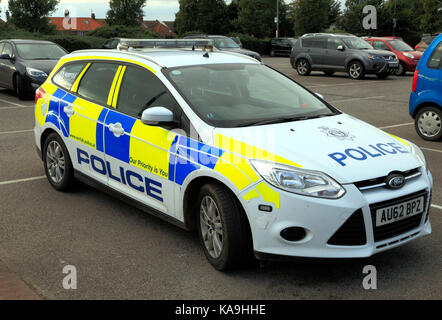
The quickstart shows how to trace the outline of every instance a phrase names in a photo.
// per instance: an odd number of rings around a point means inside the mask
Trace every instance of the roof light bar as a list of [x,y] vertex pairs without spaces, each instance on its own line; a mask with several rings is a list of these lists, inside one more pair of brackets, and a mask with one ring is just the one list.
[[214,41],[211,39],[121,39],[117,49],[127,51],[131,48],[132,49],[167,48],[190,48],[194,50],[197,49],[202,49],[202,51],[214,52]]

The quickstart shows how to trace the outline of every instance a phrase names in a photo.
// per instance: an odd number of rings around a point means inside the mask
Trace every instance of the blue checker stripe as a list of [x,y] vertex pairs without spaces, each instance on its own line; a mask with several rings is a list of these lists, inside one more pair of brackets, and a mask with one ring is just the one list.
[[105,123],[106,125],[120,123],[124,129],[125,134],[117,138],[109,129],[107,126],[105,129],[105,144],[104,148],[106,155],[113,157],[129,164],[130,136],[127,134],[130,134],[134,124],[136,120],[133,118],[119,113],[112,110],[110,110],[107,115]]

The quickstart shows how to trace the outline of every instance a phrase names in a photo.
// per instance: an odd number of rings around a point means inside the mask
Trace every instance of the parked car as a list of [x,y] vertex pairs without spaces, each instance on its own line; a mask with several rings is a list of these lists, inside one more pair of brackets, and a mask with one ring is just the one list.
[[184,39],[202,39],[206,38],[214,40],[214,45],[218,50],[222,51],[226,51],[238,53],[246,55],[251,57],[261,62],[261,57],[259,53],[249,50],[241,48],[235,41],[230,38],[225,36],[213,35],[192,35],[184,37]]
[[332,34],[316,34],[309,36],[304,36],[299,39],[294,46],[291,55],[291,63],[300,76],[307,76],[313,71],[322,71],[327,75],[332,75],[336,72],[347,72],[352,79],[363,79],[366,74],[375,74],[379,79],[384,79],[397,70],[399,66],[399,61],[394,53],[383,50],[376,50],[368,43],[362,39],[352,35]]
[[290,56],[292,49],[295,44],[297,40],[297,38],[272,38],[270,44],[270,56],[275,57],[273,56],[280,55],[286,55]]
[[415,119],[415,127],[419,136],[426,140],[434,141],[442,139],[442,33],[433,41],[424,53],[416,69],[413,81],[412,90],[410,97],[409,111],[411,116]]
[[420,42],[415,46],[415,50],[417,51],[424,52],[432,42],[437,36],[437,34],[433,34],[435,35],[427,35],[423,36]]
[[375,49],[382,50],[386,50],[395,53],[399,60],[399,67],[397,70],[396,75],[405,75],[407,71],[410,72],[414,72],[419,61],[422,55],[422,52],[416,51],[410,46],[401,40],[397,38],[389,37],[381,37],[377,38],[369,38],[363,39],[372,45]]
[[118,45],[119,44],[120,44],[122,38],[113,38],[109,39],[103,44],[101,48],[104,49],[117,49]]
[[57,63],[60,58],[68,53],[65,49],[54,43],[47,41],[21,40],[5,40],[0,42],[0,87],[10,89],[15,91],[21,100],[33,97],[37,88],[45,82],[48,76]]
[[229,37],[238,44],[240,48],[243,48],[243,45],[240,38],[238,37]]

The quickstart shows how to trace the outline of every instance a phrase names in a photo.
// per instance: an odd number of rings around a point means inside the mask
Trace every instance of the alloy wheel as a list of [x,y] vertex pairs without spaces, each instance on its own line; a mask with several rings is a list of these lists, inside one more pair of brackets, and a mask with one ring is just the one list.
[[223,247],[223,226],[221,221],[221,217],[217,206],[214,200],[211,196],[206,196],[201,200],[200,211],[200,224],[202,236],[203,241],[206,248],[211,257],[218,258],[221,254]]
[[49,175],[53,182],[59,184],[63,180],[65,173],[65,156],[63,150],[61,146],[56,140],[50,142],[47,148],[46,155],[46,162],[47,168]]

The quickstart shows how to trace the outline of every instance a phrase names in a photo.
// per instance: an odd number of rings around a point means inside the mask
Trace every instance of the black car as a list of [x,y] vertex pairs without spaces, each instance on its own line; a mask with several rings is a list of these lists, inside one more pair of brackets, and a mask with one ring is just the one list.
[[376,50],[368,43],[362,39],[352,35],[324,34],[315,34],[301,37],[294,46],[291,55],[291,63],[300,76],[307,76],[313,71],[322,71],[327,75],[332,75],[336,72],[347,72],[352,79],[363,79],[366,74],[374,74],[381,79],[387,78],[391,74],[396,72],[399,67],[399,61],[396,55],[390,51],[382,50]]
[[0,87],[10,89],[15,91],[21,100],[33,97],[36,89],[45,82],[48,76],[57,63],[60,58],[68,53],[68,52],[58,45],[48,41],[20,40],[4,40],[0,42]]
[[275,57],[273,56],[279,55],[290,56],[293,47],[296,43],[298,39],[296,38],[273,38],[270,43],[270,56]]
[[218,50],[223,51],[228,51],[243,54],[251,57],[261,62],[261,56],[256,52],[249,50],[241,48],[235,41],[230,38],[225,36],[209,35],[193,35],[184,37],[184,39],[214,39],[214,45]]

